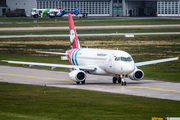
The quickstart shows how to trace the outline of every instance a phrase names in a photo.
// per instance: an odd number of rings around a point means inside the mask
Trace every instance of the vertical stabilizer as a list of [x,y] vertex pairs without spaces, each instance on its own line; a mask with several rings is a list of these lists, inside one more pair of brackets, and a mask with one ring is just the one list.
[[79,48],[80,48],[80,46],[78,38],[74,24],[73,19],[71,13],[68,14],[69,20],[69,27],[70,37],[71,47],[72,49]]

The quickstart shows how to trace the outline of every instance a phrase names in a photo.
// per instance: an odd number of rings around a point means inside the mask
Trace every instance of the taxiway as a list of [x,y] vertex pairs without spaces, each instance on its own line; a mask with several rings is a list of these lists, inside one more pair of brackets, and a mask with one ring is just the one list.
[[[78,34],[78,36],[113,36],[128,35],[161,35],[176,34],[180,34],[180,32],[164,32],[162,33],[113,33],[99,34]],[[0,36],[0,38],[20,38],[35,37],[69,37],[69,34],[62,34],[58,35],[57,34],[53,35],[12,35]]]
[[[107,26],[76,26],[76,30],[79,29],[110,29],[125,28],[146,28],[161,27],[179,27],[180,25],[180,24],[170,24],[168,25],[123,25]],[[24,30],[22,31],[27,30],[69,30],[69,29],[68,25],[67,27],[14,27],[0,28],[0,31],[19,31]]]
[[119,84],[112,84],[112,77],[110,76],[90,75],[88,75],[86,80],[86,84],[82,85],[78,85],[74,82],[70,80],[68,76],[68,72],[55,71],[49,70],[36,69],[25,67],[0,66],[0,82],[4,82],[22,84],[36,85],[52,87],[56,87],[74,89],[79,89],[97,91],[115,93],[120,94],[124,94],[137,96],[141,96],[153,98],[164,99],[180,101],[180,83],[168,82],[153,80],[131,81],[133,80],[127,79],[126,78],[127,84],[127,86],[122,86]]

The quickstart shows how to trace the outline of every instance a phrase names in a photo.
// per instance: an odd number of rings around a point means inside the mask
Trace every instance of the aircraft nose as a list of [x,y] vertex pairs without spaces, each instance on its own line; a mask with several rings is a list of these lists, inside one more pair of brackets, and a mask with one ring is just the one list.
[[129,74],[133,72],[135,68],[134,63],[128,63],[130,64],[123,65],[123,71],[125,74]]

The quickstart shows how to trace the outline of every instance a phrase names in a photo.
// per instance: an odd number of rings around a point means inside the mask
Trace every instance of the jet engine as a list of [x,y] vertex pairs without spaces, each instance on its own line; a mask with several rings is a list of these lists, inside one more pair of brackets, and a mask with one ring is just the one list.
[[143,79],[144,75],[144,72],[141,70],[137,68],[132,72],[132,73],[128,75],[131,80],[139,80]]
[[80,70],[73,70],[73,71],[69,73],[69,76],[71,80],[80,82],[85,80],[86,79],[86,75],[84,71]]

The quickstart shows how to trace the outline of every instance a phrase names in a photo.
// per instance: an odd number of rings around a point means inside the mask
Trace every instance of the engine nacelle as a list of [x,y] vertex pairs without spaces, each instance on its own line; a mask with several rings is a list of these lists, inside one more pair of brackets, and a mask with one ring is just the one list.
[[73,71],[69,73],[69,76],[71,80],[81,82],[79,81],[84,81],[86,79],[86,75],[84,71],[78,70],[73,70]]
[[141,70],[136,68],[132,73],[128,75],[131,80],[139,80],[143,79],[144,76],[144,72]]

